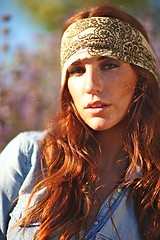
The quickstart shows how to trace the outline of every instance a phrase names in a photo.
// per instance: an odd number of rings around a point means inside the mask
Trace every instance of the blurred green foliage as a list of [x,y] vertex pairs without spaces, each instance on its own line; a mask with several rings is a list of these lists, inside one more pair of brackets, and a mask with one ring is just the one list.
[[131,12],[139,14],[143,8],[143,12],[149,8],[149,1],[147,0],[136,0],[132,1],[124,0],[106,0],[108,1],[102,0],[77,0],[79,1],[71,0],[41,0],[43,1],[35,0],[17,0],[21,5],[31,12],[36,21],[40,23],[40,24],[44,24],[49,30],[52,30],[59,29],[66,18],[68,16],[74,12],[78,10],[87,8],[91,6],[94,6],[101,3],[107,2],[118,5],[122,6],[127,9]]

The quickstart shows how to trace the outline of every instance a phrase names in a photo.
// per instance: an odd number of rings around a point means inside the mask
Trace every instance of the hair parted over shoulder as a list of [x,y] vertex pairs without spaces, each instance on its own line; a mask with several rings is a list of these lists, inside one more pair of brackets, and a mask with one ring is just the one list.
[[[60,240],[66,240],[75,235],[79,239],[83,238],[83,234],[79,234],[82,230],[85,232],[87,221],[90,211],[94,206],[90,204],[96,201],[94,189],[94,183],[98,175],[97,167],[101,152],[100,147],[95,138],[96,133],[87,126],[81,119],[77,113],[67,87],[64,85],[62,89],[61,96],[62,111],[48,123],[47,133],[41,145],[41,167],[43,178],[33,189],[26,214],[18,224],[26,228],[31,222],[40,221],[40,226],[34,238],[36,240],[47,240],[50,236],[58,234]],[[133,194],[135,205],[141,207],[135,209],[138,217],[142,238],[148,240],[152,239],[156,240],[160,239],[160,128],[159,124],[160,120],[160,92],[157,81],[151,72],[133,65],[132,66],[138,74],[138,79],[133,102],[130,112],[130,120],[127,127],[124,142],[125,151],[127,152],[129,161],[126,177],[130,174],[131,170],[137,167],[141,170],[142,174],[141,178],[129,180],[126,185],[133,185]],[[94,17],[110,17],[117,18],[126,22],[141,32],[148,42],[149,40],[147,34],[143,27],[137,20],[121,9],[107,4],[103,4],[92,9],[79,12],[69,19],[64,26],[64,30],[74,22],[80,19]],[[46,192],[44,197],[32,207],[29,207],[31,201],[36,193],[45,187]]]

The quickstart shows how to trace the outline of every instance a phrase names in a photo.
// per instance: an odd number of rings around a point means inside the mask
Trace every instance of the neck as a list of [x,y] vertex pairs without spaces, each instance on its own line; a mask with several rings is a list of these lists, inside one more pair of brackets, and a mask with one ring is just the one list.
[[115,157],[120,153],[123,147],[124,136],[125,128],[125,121],[122,121],[122,122],[116,125],[110,129],[104,131],[100,131],[96,133],[96,137],[100,145],[102,152],[102,159],[104,156],[106,160],[107,158],[109,163],[111,161],[114,161]]
[[98,132],[96,133],[96,137],[100,144],[102,152],[100,161],[99,162],[99,179],[97,185],[98,186],[105,186],[108,190],[108,195],[117,185],[117,184],[120,180],[124,174],[124,172],[127,167],[128,163],[126,157],[126,152],[124,151],[123,144],[124,139],[125,123],[121,123],[121,125],[114,126],[113,128],[105,131]]

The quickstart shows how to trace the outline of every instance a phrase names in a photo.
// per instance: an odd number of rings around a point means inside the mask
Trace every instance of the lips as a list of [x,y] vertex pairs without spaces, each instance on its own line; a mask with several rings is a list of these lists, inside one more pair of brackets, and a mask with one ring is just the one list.
[[110,106],[110,105],[100,101],[94,101],[96,102],[92,102],[88,103],[86,107],[84,108],[87,109],[95,109],[104,108],[108,106]]
[[101,114],[105,113],[107,109],[108,111],[109,109],[111,105],[112,104],[108,104],[104,102],[100,101],[93,101],[95,102],[91,101],[93,102],[89,102],[85,108],[85,109],[87,112],[89,114],[93,117],[103,116]]

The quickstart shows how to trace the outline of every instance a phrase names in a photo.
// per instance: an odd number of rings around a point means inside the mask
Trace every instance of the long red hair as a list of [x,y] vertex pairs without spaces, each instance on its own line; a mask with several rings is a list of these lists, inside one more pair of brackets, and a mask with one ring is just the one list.
[[[97,166],[101,151],[98,143],[95,138],[95,132],[88,127],[80,118],[76,111],[67,87],[64,85],[61,94],[61,98],[62,110],[48,124],[47,133],[41,145],[41,166],[43,179],[35,186],[32,192],[30,201],[36,192],[44,188],[46,189],[46,193],[44,197],[30,209],[29,207],[26,215],[19,224],[26,226],[35,221],[40,221],[41,225],[37,231],[34,239],[45,240],[54,234],[60,234],[60,239],[68,239],[76,233],[77,237],[81,230],[85,230],[88,216],[93,205],[91,202],[95,200],[94,184],[95,180],[98,176]],[[160,123],[160,91],[157,81],[153,75],[140,67],[132,66],[135,70],[139,78],[135,92],[135,96],[130,113],[130,120],[128,124],[124,141],[124,147],[131,160],[125,175],[129,175],[131,169],[137,166],[141,169],[142,177],[138,180],[132,179],[126,184],[133,185],[133,194],[135,205],[139,204],[140,208],[135,208],[138,218],[143,239],[151,239],[158,240],[160,237]],[[149,42],[148,37],[142,25],[134,18],[119,8],[106,4],[94,8],[90,10],[80,12],[69,19],[64,26],[64,30],[71,24],[79,19],[98,16],[118,18],[128,23],[132,26],[140,31]],[[145,218],[145,225],[143,224]]]

